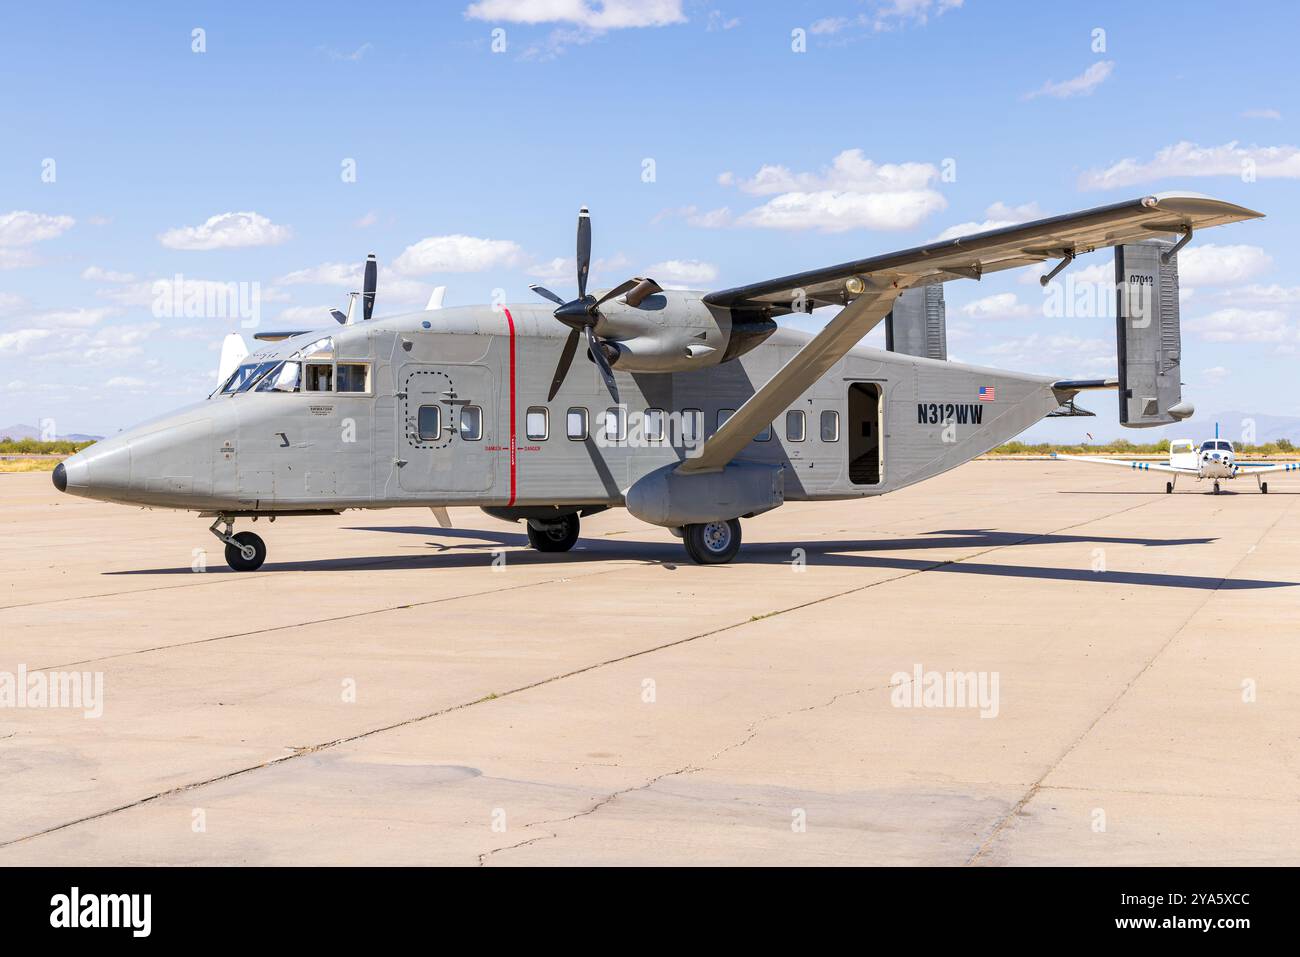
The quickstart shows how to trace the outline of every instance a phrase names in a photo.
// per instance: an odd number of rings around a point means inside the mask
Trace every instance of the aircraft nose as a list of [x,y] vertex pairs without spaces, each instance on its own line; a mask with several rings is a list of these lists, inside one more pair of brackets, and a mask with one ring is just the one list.
[[52,477],[53,484],[59,492],[65,492],[67,487],[67,473],[64,465],[61,461],[53,470]]
[[130,453],[128,448],[103,441],[66,459],[56,467],[52,477],[55,486],[60,492],[89,497],[112,496],[114,492],[128,489],[130,482]]

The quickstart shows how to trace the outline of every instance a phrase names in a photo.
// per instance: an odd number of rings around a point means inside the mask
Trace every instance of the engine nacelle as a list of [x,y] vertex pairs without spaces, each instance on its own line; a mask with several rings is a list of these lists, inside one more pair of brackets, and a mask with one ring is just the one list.
[[645,298],[636,307],[617,300],[601,306],[601,320],[594,331],[606,344],[611,365],[619,371],[659,373],[686,371],[716,365],[748,352],[777,330],[777,325],[770,317],[734,315],[730,309],[709,306],[702,301],[701,293],[666,291]]
[[642,477],[626,491],[625,504],[630,514],[647,523],[671,528],[749,516],[775,508],[784,503],[784,467],[753,463],[731,463],[718,472],[683,474],[676,471],[676,464],[663,467]]

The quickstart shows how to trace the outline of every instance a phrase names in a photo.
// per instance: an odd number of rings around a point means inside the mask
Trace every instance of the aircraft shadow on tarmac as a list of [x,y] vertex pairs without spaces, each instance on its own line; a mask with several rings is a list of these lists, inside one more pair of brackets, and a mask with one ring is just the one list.
[[[971,560],[936,560],[859,553],[934,548],[991,548],[1018,545],[1067,544],[1121,544],[1151,547],[1213,544],[1214,538],[1162,539],[996,531],[984,529],[937,530],[914,538],[758,542],[744,545],[736,563],[711,567],[720,573],[735,574],[747,564],[792,564],[797,549],[801,549],[809,566],[921,571],[1046,580],[1217,590],[1237,590],[1297,586],[1297,582],[1109,570],[1095,573],[1090,567],[1067,568],[993,564]],[[675,570],[682,561],[682,546],[677,542],[616,540],[609,538],[583,537],[571,552],[553,555],[526,549],[527,536],[514,531],[414,526],[352,527],[347,531],[378,532],[465,540],[457,545],[430,540],[424,544],[437,551],[378,556],[348,557],[286,562],[267,562],[260,572],[337,571],[484,567],[490,564],[495,548],[519,548],[508,557],[509,565],[562,565],[598,561],[633,561]],[[190,567],[106,571],[106,575],[192,574]],[[208,573],[235,574],[214,565]]]

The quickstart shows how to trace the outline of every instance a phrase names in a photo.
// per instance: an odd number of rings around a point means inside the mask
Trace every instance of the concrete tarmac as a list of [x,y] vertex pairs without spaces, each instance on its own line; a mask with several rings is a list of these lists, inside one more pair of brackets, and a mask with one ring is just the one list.
[[[564,556],[529,551],[523,530],[468,508],[450,510],[456,527],[441,530],[426,509],[238,523],[264,535],[270,558],[257,574],[230,573],[204,519],[60,496],[43,473],[0,477],[0,864],[1173,864],[1300,864],[1300,482],[1278,479],[1267,496],[1238,481],[1217,497],[1193,482],[1167,496],[1159,479],[1046,461],[979,461],[892,496],[848,503],[792,504],[744,523],[746,546],[731,566],[695,567],[672,536],[615,510],[585,520],[578,548]],[[102,675],[102,708],[16,706],[21,670]]]

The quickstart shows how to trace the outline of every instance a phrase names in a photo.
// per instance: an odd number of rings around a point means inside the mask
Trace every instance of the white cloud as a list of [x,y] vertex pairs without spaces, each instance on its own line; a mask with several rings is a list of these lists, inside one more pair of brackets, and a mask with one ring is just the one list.
[[28,249],[16,249],[0,247],[0,270],[9,270],[34,266],[40,264],[40,259]]
[[187,250],[207,250],[264,246],[281,244],[291,237],[292,231],[289,227],[275,224],[257,212],[245,211],[223,213],[212,216],[201,225],[180,227],[166,231],[158,237],[163,246],[174,249]]
[[359,289],[363,279],[363,266],[356,263],[326,263],[316,266],[297,270],[284,275],[275,280],[279,285],[327,285]]
[[0,291],[0,315],[6,315],[17,311],[26,305],[26,300],[21,296],[16,294]]
[[1066,98],[1089,95],[1110,76],[1114,68],[1114,61],[1107,60],[1093,63],[1082,73],[1068,80],[1056,82],[1050,80],[1037,90],[1025,94],[1022,99],[1029,100],[1043,96],[1049,96],[1057,98]]
[[135,282],[136,278],[133,274],[114,271],[91,265],[81,272],[82,280],[115,283],[128,283]]
[[846,191],[870,193],[922,189],[927,186],[940,175],[936,167],[927,163],[878,164],[864,156],[860,148],[843,151],[836,155],[829,166],[816,173],[795,173],[782,165],[764,165],[749,179],[736,180],[732,173],[720,174],[718,182],[723,185],[734,185],[743,192],[753,195],[770,195],[794,191]]
[[695,284],[709,283],[717,279],[718,267],[711,263],[695,260],[669,260],[649,266],[645,274],[661,282]]
[[1223,382],[1230,374],[1229,370],[1222,366],[1216,366],[1202,370],[1201,374],[1205,377],[1206,383],[1210,385],[1217,385]]
[[1249,284],[1245,286],[1224,290],[1219,294],[1222,298],[1267,305],[1286,305],[1300,303],[1300,286],[1285,287],[1279,284],[1262,285],[1258,284]]
[[720,175],[718,182],[751,195],[772,196],[766,203],[741,215],[735,222],[739,225],[783,229],[817,229],[830,233],[859,228],[884,229],[908,229],[947,206],[945,198],[930,186],[940,175],[935,165],[923,163],[879,164],[865,157],[859,148],[840,152],[829,166],[817,172],[794,172],[782,165],[764,165],[748,179],[740,179],[730,172]]
[[809,34],[826,36],[838,34],[854,27],[858,33],[883,32],[910,25],[924,26],[931,16],[941,15],[949,10],[959,8],[963,5],[963,0],[877,0],[870,11],[852,16],[830,16],[816,20],[808,28]]
[[97,324],[106,318],[117,314],[121,311],[114,307],[76,307],[69,309],[45,311],[28,315],[28,319],[46,328],[86,328]]
[[21,247],[56,238],[73,226],[75,221],[72,217],[63,215],[54,216],[28,211],[16,210],[0,215],[0,247]]
[[1278,110],[1269,108],[1257,108],[1243,111],[1241,115],[1243,118],[1254,119],[1282,120],[1282,115]]
[[999,362],[1017,367],[1031,367],[1038,370],[1049,370],[1054,373],[1069,374],[1105,369],[1113,370],[1115,359],[1114,341],[1065,335],[1044,335],[1036,333],[1028,336],[1001,340],[980,350],[983,355],[997,357]]
[[814,21],[808,28],[809,33],[815,35],[825,35],[836,34],[852,25],[856,21],[847,17],[838,16],[824,18]]
[[443,236],[428,237],[406,248],[393,264],[393,269],[401,275],[415,276],[451,272],[473,272],[516,264],[521,256],[521,248],[513,241],[487,239],[456,234]]
[[594,3],[587,0],[477,0],[464,11],[467,18],[489,21],[530,24],[553,23],[567,23],[595,31],[642,27],[655,27],[686,22],[681,0],[606,0]]
[[1241,147],[1236,140],[1219,146],[1203,147],[1185,140],[1159,150],[1153,159],[1144,163],[1132,158],[1126,158],[1104,169],[1087,171],[1081,176],[1080,189],[1108,189],[1138,184],[1171,177],[1223,176],[1240,176],[1249,170],[1257,178],[1300,178],[1300,148],[1290,145]]
[[329,47],[324,47],[318,48],[324,52],[332,59],[340,61],[357,62],[361,60],[367,53],[373,49],[373,45],[368,42],[364,42],[352,52],[342,52]]
[[710,32],[723,31],[730,30],[740,25],[741,21],[739,17],[727,17],[721,10],[715,9],[709,12],[707,25],[706,29]]
[[1296,338],[1296,331],[1288,322],[1284,312],[1277,310],[1252,310],[1230,307],[1184,322],[1186,327],[1206,341],[1223,343],[1236,342],[1282,343],[1293,342]]
[[354,221],[353,226],[359,228],[365,228],[373,225],[378,221],[378,217],[377,213],[373,211],[369,211]]
[[108,379],[105,383],[106,387],[112,389],[135,390],[143,389],[147,383],[143,380],[135,377],[125,376],[116,376]]
[[16,354],[20,355],[28,353],[33,345],[56,334],[53,329],[25,328],[8,332],[0,333],[0,354]]
[[815,193],[792,192],[777,196],[762,206],[749,211],[737,220],[740,225],[791,230],[817,229],[828,234],[862,228],[885,230],[897,230],[913,228],[930,215],[946,207],[946,200],[933,189],[875,194],[841,193],[826,191]]
[[1013,207],[1001,202],[996,202],[986,209],[985,214],[987,218],[981,222],[972,221],[955,225],[946,229],[939,235],[938,240],[941,241],[1002,228],[1035,220],[1043,217],[1042,209],[1036,203],[1032,202]]
[[[576,284],[576,259],[572,257],[556,257],[548,261],[534,263],[525,270],[526,274],[539,280],[544,284],[556,284],[566,282]],[[629,266],[629,260],[621,253],[616,253],[613,257],[597,258],[592,261],[589,272],[589,285],[594,284],[598,277],[617,271],[625,271]],[[620,276],[620,280],[628,277]]]
[[1227,245],[1204,244],[1189,246],[1178,254],[1179,286],[1192,287],[1240,282],[1253,278],[1268,270],[1272,265],[1272,259],[1261,247],[1249,245]]
[[961,307],[960,312],[967,317],[974,319],[1003,319],[1026,318],[1034,315],[1034,310],[1029,306],[1020,302],[1015,294],[1010,292],[991,295],[974,301]]
[[274,319],[277,324],[305,323],[312,324],[313,328],[319,326],[325,326],[335,323],[330,314],[330,308],[343,308],[321,305],[315,306],[296,306],[283,309]]

